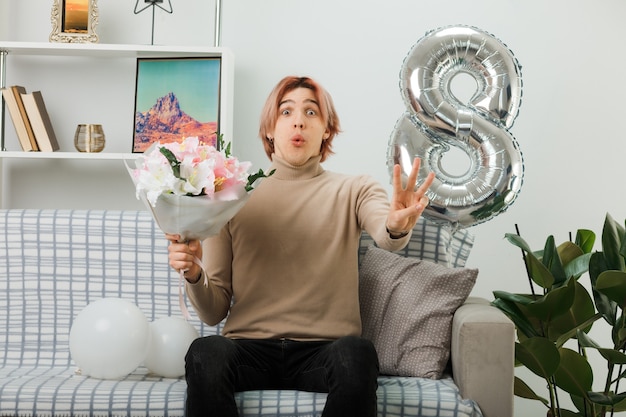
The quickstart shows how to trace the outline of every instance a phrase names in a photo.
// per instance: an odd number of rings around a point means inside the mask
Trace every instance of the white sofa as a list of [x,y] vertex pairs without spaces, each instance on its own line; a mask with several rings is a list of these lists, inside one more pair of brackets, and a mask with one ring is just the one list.
[[[168,266],[166,241],[149,214],[142,211],[64,210],[32,210],[10,209],[0,211],[0,411],[0,416],[90,417],[183,416],[186,386],[184,379],[168,379],[152,375],[142,366],[121,380],[101,380],[79,375],[69,351],[69,332],[73,319],[89,303],[104,297],[119,297],[135,302],[150,320],[168,316],[179,316],[177,274]],[[513,417],[513,364],[514,326],[504,315],[485,300],[471,298],[455,312],[452,327],[451,374],[437,380],[409,377],[380,376],[379,380],[378,413],[380,417],[417,417],[422,416]],[[326,394],[290,391],[255,391],[236,394],[242,416],[321,416]],[[443,257],[454,266],[464,263],[473,240],[467,232],[446,245],[447,253],[442,253],[438,244],[420,250],[421,254],[434,260]],[[208,327],[194,318],[192,322],[203,336],[219,332],[222,326]],[[434,233],[434,240],[447,231],[428,225],[422,232]],[[372,242],[363,237],[361,250]],[[416,229],[415,242],[421,239]]]

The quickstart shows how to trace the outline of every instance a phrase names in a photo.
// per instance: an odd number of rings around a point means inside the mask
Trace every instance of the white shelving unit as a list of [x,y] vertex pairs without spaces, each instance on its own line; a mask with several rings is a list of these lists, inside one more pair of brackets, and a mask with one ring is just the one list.
[[[20,152],[14,133],[11,119],[2,99],[0,109],[0,208],[14,207],[6,193],[15,180],[12,171],[17,171],[21,180],[26,169],[23,164],[30,164],[35,171],[38,164],[55,165],[45,168],[49,171],[71,170],[73,164],[82,164],[80,169],[98,169],[98,164],[105,164],[109,161],[135,159],[137,155],[130,152],[132,140],[131,112],[119,110],[132,108],[134,95],[134,84],[129,88],[135,77],[137,58],[172,58],[221,57],[220,116],[220,132],[226,137],[232,137],[233,115],[234,59],[229,49],[220,47],[157,46],[149,45],[94,44],[19,42],[0,42],[0,88],[20,83],[30,90],[31,80],[44,83],[47,76],[50,87],[42,90],[50,113],[50,103],[61,96],[75,108],[68,105],[61,118],[71,120],[72,112],[87,114],[84,106],[76,105],[77,97],[88,97],[91,103],[98,101],[99,108],[93,110],[99,116],[114,117],[109,125],[105,125],[106,145],[104,151],[97,153],[83,153],[76,151],[68,133],[70,127],[75,128],[75,122],[64,121],[65,136],[59,139],[57,124],[53,121],[61,149],[56,152]],[[98,76],[105,75],[106,79],[98,78],[103,82],[81,81],[87,76],[85,67],[92,71],[96,69]],[[68,188],[68,184],[46,184],[40,172],[37,179],[42,188],[51,187]],[[11,74],[12,60],[19,61],[18,74]],[[78,189],[94,188],[80,185],[80,175],[75,175]],[[110,134],[107,128],[115,132],[123,130],[122,134]],[[119,170],[125,170],[123,164],[119,163]],[[54,72],[59,72],[57,84]],[[8,150],[8,138],[13,148]],[[58,106],[53,109],[60,112]]]
[[54,152],[34,152],[12,151],[4,151],[0,153],[0,158],[4,159],[9,158],[16,159],[14,158],[31,159],[65,159],[88,160],[122,160],[135,159],[138,154],[128,153],[111,153],[107,152],[95,153],[67,152],[60,151]]

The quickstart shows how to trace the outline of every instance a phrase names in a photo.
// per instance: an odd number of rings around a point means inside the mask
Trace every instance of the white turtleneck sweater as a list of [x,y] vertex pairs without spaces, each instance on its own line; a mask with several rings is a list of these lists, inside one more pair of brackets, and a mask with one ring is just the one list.
[[332,340],[342,336],[362,334],[358,294],[358,248],[361,230],[366,230],[383,249],[397,250],[404,246],[410,237],[391,239],[386,231],[389,202],[385,190],[369,176],[349,176],[325,171],[320,164],[320,157],[313,158],[301,167],[294,167],[274,155],[271,169],[276,169],[274,175],[261,181],[246,204],[218,235],[203,241],[203,261],[210,285],[204,287],[202,278],[195,284],[186,284],[190,300],[200,318],[208,324],[216,324],[229,315],[223,330],[225,336],[233,338],[286,338],[298,340]]

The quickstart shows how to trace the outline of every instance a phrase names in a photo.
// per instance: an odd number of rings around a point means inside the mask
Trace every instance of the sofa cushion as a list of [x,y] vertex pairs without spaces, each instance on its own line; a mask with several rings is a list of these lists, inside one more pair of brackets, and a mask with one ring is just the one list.
[[360,293],[363,336],[373,342],[378,352],[382,374],[405,376],[412,376],[437,379],[441,377],[449,358],[452,320],[454,312],[468,297],[476,281],[478,270],[465,268],[451,268],[423,260],[408,258],[371,246],[367,251],[360,265]]
[[[160,378],[149,374],[143,366],[121,380],[101,380],[75,374],[74,369],[66,367],[29,367],[20,369],[0,368],[0,416],[55,417],[183,417],[186,387],[184,379]],[[436,381],[420,378],[380,377],[378,381],[377,399],[379,417],[424,417],[437,415],[455,417],[481,417],[480,410],[474,401],[462,398],[457,387],[451,379],[446,378]],[[283,390],[237,392],[235,398],[241,417],[271,416],[284,417],[320,417],[328,394]]]

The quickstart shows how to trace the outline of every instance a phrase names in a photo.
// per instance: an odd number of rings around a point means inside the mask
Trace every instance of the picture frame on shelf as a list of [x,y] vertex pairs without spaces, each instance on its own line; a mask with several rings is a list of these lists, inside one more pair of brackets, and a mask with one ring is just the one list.
[[221,57],[178,57],[174,58],[137,58],[136,74],[135,105],[132,153],[142,153],[155,142],[166,143],[177,142],[186,137],[197,137],[206,144],[217,146],[217,140],[220,130],[222,70],[223,64]]
[[52,31],[49,37],[49,42],[76,43],[97,43],[99,39],[95,29],[97,27],[99,19],[99,13],[97,5],[97,0],[53,0],[51,15]]

